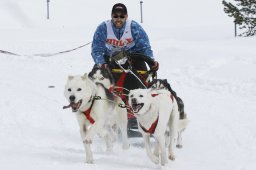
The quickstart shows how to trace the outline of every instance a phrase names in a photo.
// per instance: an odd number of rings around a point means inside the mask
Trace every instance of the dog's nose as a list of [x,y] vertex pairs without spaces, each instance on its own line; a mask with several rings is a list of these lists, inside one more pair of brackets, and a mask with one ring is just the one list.
[[133,103],[137,103],[137,102],[136,98],[132,98],[131,101]]
[[72,94],[69,98],[70,102],[74,102],[75,100],[75,96],[73,95]]

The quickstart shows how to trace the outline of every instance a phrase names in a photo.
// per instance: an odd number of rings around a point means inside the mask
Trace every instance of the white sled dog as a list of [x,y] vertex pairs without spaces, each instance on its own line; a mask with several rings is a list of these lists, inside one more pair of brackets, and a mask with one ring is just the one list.
[[[149,157],[154,164],[159,164],[159,162],[164,166],[167,162],[167,155],[165,146],[167,145],[169,151],[168,156],[170,160],[175,160],[174,147],[175,149],[175,138],[179,129],[183,129],[185,127],[179,127],[179,117],[178,106],[176,101],[172,96],[171,98],[171,93],[167,90],[162,90],[157,93],[153,93],[150,89],[136,89],[130,91],[129,96],[129,104],[131,107],[135,116],[137,117],[138,125],[139,129],[142,134],[144,139],[146,152]],[[154,153],[152,153],[150,146],[150,136],[153,136],[156,140],[154,149]],[[170,133],[170,140],[166,140],[165,132],[169,129]]]
[[[179,116],[179,127],[184,127],[184,129],[180,129],[178,132],[177,142],[176,146],[177,148],[181,148],[183,147],[182,142],[182,134],[185,129],[187,126],[189,122],[187,115],[184,110],[184,104],[182,100],[177,95],[175,91],[173,91],[173,90],[167,80],[168,79],[154,79],[150,84],[149,88],[150,88],[152,92],[157,93],[162,93],[160,92],[164,89],[169,91],[173,96],[177,102],[178,106]],[[170,139],[169,136],[170,133],[168,128],[168,131],[167,129],[166,134],[167,140]],[[165,143],[169,143],[168,141]]]
[[[115,108],[114,97],[103,85],[99,83],[94,83],[86,74],[82,76],[69,76],[67,82],[65,86],[65,90],[64,94],[70,105],[62,107],[65,109],[71,107],[77,118],[80,128],[80,132],[82,140],[84,145],[86,156],[85,163],[93,163],[93,156],[91,146],[94,136],[97,134],[105,139],[107,150],[112,150],[113,144],[113,136],[111,132],[112,127],[114,123],[118,122],[118,125],[123,129],[127,127],[127,115],[125,111],[122,111],[122,108]],[[128,150],[129,146],[128,141],[123,141],[123,148]]]

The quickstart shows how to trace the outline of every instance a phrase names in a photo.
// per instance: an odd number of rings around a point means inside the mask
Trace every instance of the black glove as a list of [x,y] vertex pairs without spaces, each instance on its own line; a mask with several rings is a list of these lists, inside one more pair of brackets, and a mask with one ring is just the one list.
[[108,68],[108,64],[104,63],[102,64],[95,64],[93,68],[100,68],[107,69]]
[[101,68],[106,69],[108,69],[108,64],[104,63],[105,64],[101,64]]
[[153,71],[158,71],[159,67],[159,63],[156,61],[154,61],[154,64],[149,68]]

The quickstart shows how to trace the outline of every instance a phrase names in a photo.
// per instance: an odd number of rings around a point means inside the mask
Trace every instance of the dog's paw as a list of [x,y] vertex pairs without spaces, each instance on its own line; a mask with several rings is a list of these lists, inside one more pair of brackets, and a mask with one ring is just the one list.
[[154,164],[159,164],[159,158],[155,156],[151,157],[152,162],[156,163]]
[[162,155],[161,160],[161,165],[163,166],[168,163],[168,160],[166,155]]
[[175,160],[175,155],[174,154],[170,154],[168,158],[173,161]]
[[180,149],[184,146],[182,144],[178,144],[177,143],[176,148]]
[[167,161],[161,161],[161,166],[165,166],[163,165],[167,164]]

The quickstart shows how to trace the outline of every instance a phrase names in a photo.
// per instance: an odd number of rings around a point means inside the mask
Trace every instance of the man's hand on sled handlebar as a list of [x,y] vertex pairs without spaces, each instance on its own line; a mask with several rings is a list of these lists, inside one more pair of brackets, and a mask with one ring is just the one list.
[[108,68],[108,64],[104,63],[102,64],[97,64],[93,67],[106,69]]
[[153,71],[158,71],[159,67],[159,63],[156,61],[154,61],[154,64],[149,68]]
[[105,64],[101,64],[101,68],[107,69],[108,68],[108,64],[104,63]]

